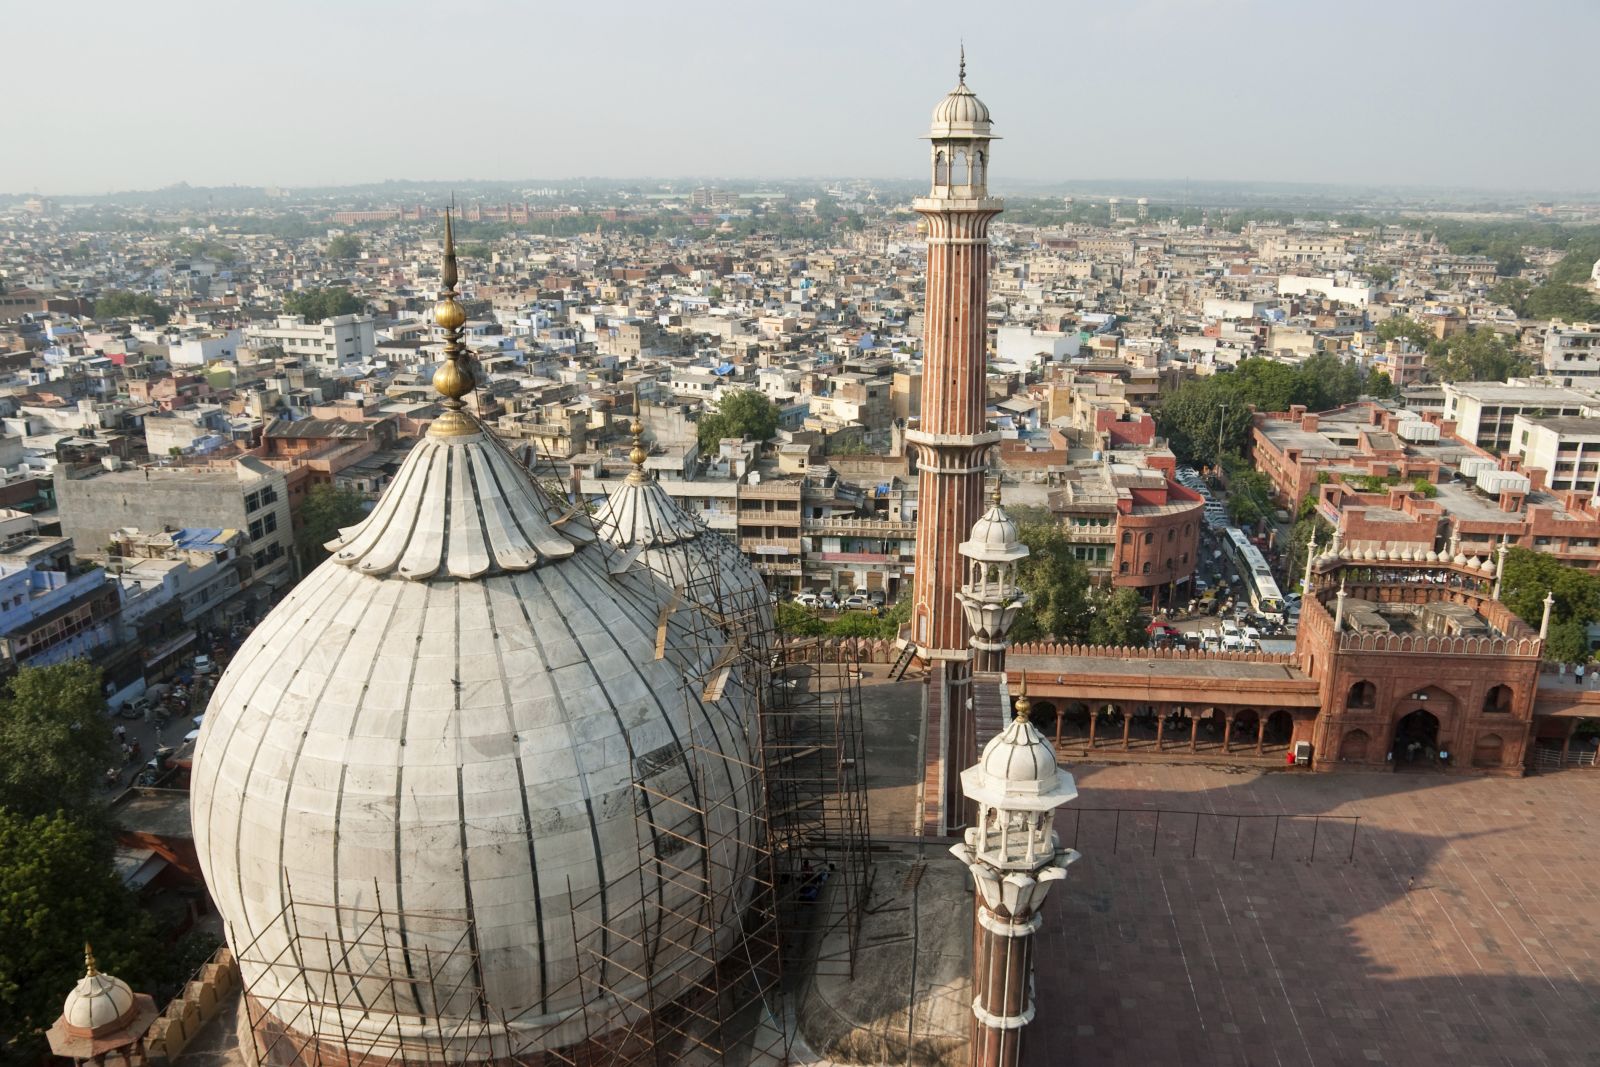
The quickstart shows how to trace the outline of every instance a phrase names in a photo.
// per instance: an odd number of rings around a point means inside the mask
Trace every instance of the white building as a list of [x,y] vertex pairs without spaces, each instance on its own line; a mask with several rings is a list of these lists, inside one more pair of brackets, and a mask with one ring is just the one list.
[[309,325],[302,316],[279,316],[272,325],[250,325],[244,331],[245,340],[255,348],[278,347],[289,357],[297,357],[318,368],[331,369],[361,364],[372,359],[376,352],[375,319],[366,315],[340,315]]
[[1551,490],[1570,490],[1600,496],[1600,418],[1564,416],[1542,417],[1519,414],[1514,417],[1511,450],[1522,457],[1524,468],[1543,468],[1547,473],[1546,483]]
[[1560,379],[1567,385],[1573,384],[1572,379],[1600,377],[1600,327],[1580,324],[1570,327],[1551,327],[1545,336],[1542,363],[1545,373]]
[[1458,382],[1444,385],[1444,417],[1457,422],[1457,436],[1491,451],[1506,451],[1512,446],[1514,421],[1517,415],[1534,413],[1548,417],[1570,417],[1582,415],[1585,409],[1600,403],[1600,395],[1586,390],[1556,386],[1491,382]]
[[996,362],[1024,369],[1037,368],[1042,362],[1069,359],[1079,354],[1080,338],[1076,332],[1059,332],[1040,330],[1025,326],[1000,326],[997,330]]
[[1282,296],[1316,294],[1328,300],[1363,308],[1371,302],[1373,291],[1370,287],[1348,284],[1344,279],[1295,275],[1283,275],[1278,280],[1278,294]]

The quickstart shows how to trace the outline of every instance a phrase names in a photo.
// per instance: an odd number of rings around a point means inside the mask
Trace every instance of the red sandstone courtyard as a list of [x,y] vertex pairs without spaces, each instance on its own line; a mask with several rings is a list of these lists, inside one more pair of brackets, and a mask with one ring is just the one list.
[[1037,1015],[1023,1052],[1026,1064],[1163,1065],[1562,1065],[1600,1062],[1600,770],[1574,769],[1520,780],[1386,773],[1296,774],[1182,765],[1078,765],[1067,766],[1077,776],[1082,808],[1360,815],[1352,863],[1349,822],[1323,820],[1313,863],[1311,823],[1282,821],[1271,859],[1272,819],[1242,822],[1235,859],[1231,821],[1190,817],[1163,815],[1157,839],[1154,815],[1064,810],[1057,822],[1064,841],[1085,855],[1047,902],[1037,965]]

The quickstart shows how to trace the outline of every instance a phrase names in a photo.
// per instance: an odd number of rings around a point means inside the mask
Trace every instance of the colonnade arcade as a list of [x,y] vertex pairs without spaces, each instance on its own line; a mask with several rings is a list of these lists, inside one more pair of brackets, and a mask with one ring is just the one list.
[[1047,737],[1053,738],[1058,755],[1077,755],[1093,749],[1157,753],[1219,753],[1244,756],[1284,756],[1294,742],[1297,715],[1304,721],[1303,731],[1308,732],[1316,709],[1292,709],[1266,703],[1245,705],[1091,700],[1087,701],[1045,696],[1033,701],[1032,722]]

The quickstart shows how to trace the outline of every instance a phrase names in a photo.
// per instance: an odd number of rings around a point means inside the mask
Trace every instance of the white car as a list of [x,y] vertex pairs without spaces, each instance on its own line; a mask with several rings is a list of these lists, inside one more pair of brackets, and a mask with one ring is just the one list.
[[803,607],[814,608],[818,607],[820,602],[818,597],[815,593],[807,592],[803,592],[795,595],[792,602]]

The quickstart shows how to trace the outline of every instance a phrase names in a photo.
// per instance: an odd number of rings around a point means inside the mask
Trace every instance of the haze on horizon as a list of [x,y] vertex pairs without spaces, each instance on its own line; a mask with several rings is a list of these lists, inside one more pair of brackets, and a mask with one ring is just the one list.
[[0,118],[0,192],[77,195],[174,185],[341,185],[397,178],[506,180],[699,175],[759,179],[836,175],[915,178],[925,170],[924,132],[932,106],[955,83],[958,40],[966,39],[969,84],[993,110],[1000,143],[993,184],[1105,177],[1555,190],[1600,190],[1600,94],[1594,79],[1593,42],[1600,38],[1600,5],[1590,0],[1348,2],[1336,7],[1283,0],[1127,0],[972,4],[943,0],[795,5],[621,2],[595,18],[594,7],[466,0],[441,7],[408,0],[284,0],[240,7],[173,0],[142,6],[90,0],[65,8],[31,4],[12,13],[8,73],[22,90]]

